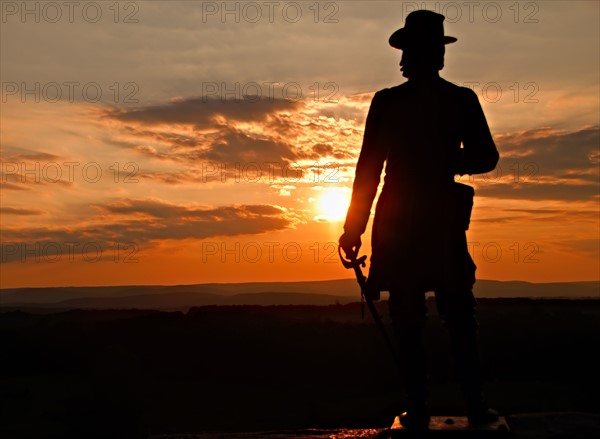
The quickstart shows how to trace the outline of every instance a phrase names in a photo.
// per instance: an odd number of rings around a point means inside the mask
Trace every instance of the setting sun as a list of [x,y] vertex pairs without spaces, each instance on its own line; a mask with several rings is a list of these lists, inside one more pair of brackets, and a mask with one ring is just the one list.
[[315,219],[333,222],[343,221],[346,215],[350,200],[348,192],[337,189],[327,189],[318,199],[318,207],[317,205],[318,214]]

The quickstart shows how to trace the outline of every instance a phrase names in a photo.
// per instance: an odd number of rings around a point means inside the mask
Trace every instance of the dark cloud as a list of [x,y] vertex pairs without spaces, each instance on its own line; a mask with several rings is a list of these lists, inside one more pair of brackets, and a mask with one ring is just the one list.
[[127,199],[121,201],[94,206],[102,215],[104,221],[98,221],[91,225],[74,228],[59,227],[15,228],[3,229],[2,254],[2,262],[15,262],[38,257],[51,259],[53,255],[81,254],[87,250],[99,248],[109,256],[116,245],[134,245],[138,248],[149,247],[163,240],[205,239],[218,236],[232,236],[257,234],[294,227],[298,220],[296,215],[284,208],[270,205],[254,205],[222,206],[210,208],[197,208],[172,204],[157,200],[141,200]]
[[68,187],[74,183],[62,177],[69,176],[69,166],[73,166],[73,163],[67,164],[68,160],[64,157],[47,153],[23,148],[8,146],[3,146],[1,150],[2,160],[0,164],[0,188],[8,190],[30,190],[28,186],[35,185],[57,184]]
[[600,258],[600,242],[596,239],[577,239],[573,240],[565,241],[560,241],[558,244],[566,250],[573,253],[577,254],[581,254],[596,260]]
[[[154,106],[131,109],[112,109],[105,112],[104,116],[123,123],[122,132],[131,139],[126,145],[137,152],[162,160],[178,161],[194,167],[200,168],[211,162],[231,169],[251,163],[272,163],[275,168],[280,169],[304,155],[291,144],[290,135],[294,129],[297,135],[297,124],[289,120],[289,112],[299,108],[302,104],[280,99],[263,98],[254,102],[229,100],[192,98]],[[258,123],[265,128],[262,132],[240,128],[238,123],[251,123],[256,127]],[[179,178],[169,178],[169,183],[176,183]]]
[[324,159],[328,161],[351,160],[355,158],[356,141],[352,141],[351,137],[359,134],[354,122],[335,116],[333,107],[312,107],[306,102],[292,102],[281,99],[261,99],[255,102],[229,100],[193,98],[137,109],[113,109],[103,112],[104,116],[120,122],[122,137],[116,140],[118,144],[158,160],[179,162],[188,168],[179,172],[155,172],[145,177],[171,184],[179,184],[187,182],[200,182],[237,178],[244,167],[260,168],[260,172],[272,172],[268,182],[272,183],[274,179],[285,178],[287,168],[304,160],[318,162]]
[[497,142],[502,155],[510,157],[507,161],[519,162],[523,168],[528,163],[532,163],[538,166],[523,170],[520,172],[537,172],[539,176],[552,176],[564,178],[575,177],[591,181],[598,181],[597,168],[599,163],[598,158],[598,147],[600,143],[600,130],[598,126],[584,128],[580,130],[565,133],[548,128],[544,128],[500,136]]
[[319,144],[314,145],[312,149],[316,154],[321,155],[331,155],[333,152],[333,146],[326,144],[319,143]]
[[209,128],[215,126],[215,116],[222,116],[228,120],[248,122],[254,122],[263,120],[270,114],[282,111],[291,111],[298,107],[299,103],[283,99],[264,97],[254,100],[240,99],[225,99],[210,97],[197,97],[178,100],[165,104],[144,107],[133,109],[112,109],[106,112],[107,117],[124,122],[135,122],[146,125],[153,126],[158,124],[189,125],[199,129]]
[[598,198],[599,194],[599,188],[597,184],[570,184],[562,182],[558,183],[547,183],[541,182],[524,183],[500,182],[492,184],[478,186],[476,192],[479,196],[528,200],[588,201]]
[[582,208],[578,208],[577,210],[567,209],[546,209],[542,208],[538,209],[518,209],[510,208],[504,210],[507,212],[513,212],[527,214],[550,219],[553,220],[564,220],[564,218],[568,218],[572,221],[579,221],[598,222],[599,218],[599,214],[598,210],[593,210]]
[[14,190],[23,191],[30,190],[29,188],[23,185],[20,185],[12,183],[4,182],[0,182],[0,190]]
[[538,223],[544,222],[549,223],[564,222],[565,218],[572,222],[596,224],[598,221],[598,211],[581,209],[576,210],[560,209],[511,209],[513,208],[502,209],[499,216],[493,216],[492,207],[480,208],[487,216],[483,218],[474,218],[472,222],[491,223],[505,223],[512,222],[523,223],[527,221],[534,221]]
[[267,163],[271,162],[276,164],[280,167],[298,158],[298,156],[289,143],[284,142],[277,140],[272,137],[259,137],[255,135],[251,135],[230,127],[224,127],[220,134],[219,138],[214,141],[208,149],[196,151],[189,156],[190,159],[198,159],[218,162],[232,165],[238,163],[242,164],[247,163]]
[[12,146],[3,145],[1,149],[3,160],[3,162],[54,162],[64,160],[63,157],[45,152]]
[[356,158],[356,152],[354,151],[351,153],[347,151],[347,148],[339,148],[333,145],[321,143],[318,143],[311,148],[314,153],[314,159],[327,158],[332,158],[338,160],[348,160]]
[[144,178],[170,185],[176,185],[194,182],[199,183],[197,182],[205,183],[208,181],[218,181],[221,179],[219,175],[214,176],[212,170],[209,176],[203,177],[202,172],[190,171],[184,171],[180,172],[148,172],[141,175]]
[[24,215],[22,216],[38,215],[42,214],[45,212],[39,210],[31,209],[16,208],[3,206],[4,207],[0,207],[0,214],[7,215]]
[[252,205],[230,206],[223,206],[205,209],[199,208],[192,208],[168,203],[158,200],[145,199],[145,200],[126,199],[121,201],[102,205],[96,205],[95,207],[101,210],[112,213],[122,215],[131,215],[140,214],[161,219],[181,219],[199,221],[222,221],[234,218],[258,218],[262,216],[272,216],[281,217],[287,215],[287,210],[281,207],[270,205]]
[[529,219],[530,217],[523,215],[510,215],[506,216],[501,216],[486,218],[474,218],[470,221],[473,223],[491,223],[495,224],[502,223],[507,223],[516,221],[520,221],[524,219]]
[[265,122],[265,128],[270,132],[275,133],[282,139],[294,138],[302,134],[303,134],[303,128],[299,123],[297,115],[289,113],[273,113]]
[[[270,230],[286,228],[295,222],[295,217],[284,208],[270,205],[255,205],[223,206],[212,208],[194,208],[167,203],[156,200],[127,200],[96,206],[100,211],[141,219],[129,221],[134,222],[139,221],[153,225],[155,236],[160,239],[178,238],[204,238],[219,235],[233,235],[262,233]],[[180,234],[181,230],[189,232],[186,236]],[[168,220],[169,223],[160,222],[154,220]],[[170,230],[176,228],[180,228],[180,231]],[[163,237],[162,232],[167,232]]]
[[[142,136],[149,136],[153,137],[158,141],[168,143],[175,147],[183,148],[184,149],[189,148],[193,148],[199,146],[200,142],[198,137],[193,135],[184,135],[179,133],[161,132],[156,132],[150,131],[144,130],[146,131],[139,131],[135,134]],[[132,129],[131,131],[135,133]]]
[[567,133],[545,128],[498,136],[497,143],[501,158],[496,170],[484,175],[473,176],[472,181],[477,182],[477,194],[489,197],[540,200],[588,201],[597,199],[599,195],[599,175],[598,146],[600,142],[600,131],[598,127],[588,127]]

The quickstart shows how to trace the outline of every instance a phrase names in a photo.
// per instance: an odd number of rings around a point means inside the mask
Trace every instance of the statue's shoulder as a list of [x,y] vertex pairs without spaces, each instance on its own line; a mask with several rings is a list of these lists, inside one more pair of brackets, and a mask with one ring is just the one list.
[[381,89],[376,92],[374,97],[377,97],[379,101],[384,101],[394,100],[404,95],[409,92],[409,87],[407,86],[408,82],[407,82],[391,87]]
[[476,98],[477,96],[473,89],[468,87],[462,86],[452,82],[446,80],[440,77],[440,87],[444,90],[449,94],[456,95],[466,99],[471,99],[474,97]]
[[406,92],[409,88],[409,86],[408,82],[405,82],[398,85],[380,90],[378,93],[381,93],[386,96],[391,96],[396,95],[400,93]]

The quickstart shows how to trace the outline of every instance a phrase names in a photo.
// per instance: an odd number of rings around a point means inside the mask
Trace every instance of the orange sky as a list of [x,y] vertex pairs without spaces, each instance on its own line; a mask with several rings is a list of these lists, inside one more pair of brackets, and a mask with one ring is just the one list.
[[[321,2],[318,16],[304,2],[301,16],[294,22],[290,2],[280,3],[288,15],[256,16],[239,4],[239,16],[214,14],[201,2],[137,2],[127,10],[124,2],[118,18],[106,7],[97,22],[74,11],[72,24],[67,11],[54,23],[50,10],[40,5],[39,18],[3,6],[1,36],[1,227],[1,287],[314,280],[351,277],[338,262],[336,250],[370,99],[375,91],[405,81],[398,70],[399,52],[387,46],[387,36],[400,26],[414,2]],[[460,40],[447,48],[443,77],[458,84],[475,87],[502,156],[496,172],[461,179],[475,186],[477,197],[468,240],[479,278],[543,282],[599,279],[598,143],[599,3],[554,1],[509,3],[482,2],[476,10],[450,9],[439,2],[423,2],[428,9],[446,8],[446,33]],[[363,239],[363,250],[369,254],[369,231]]]

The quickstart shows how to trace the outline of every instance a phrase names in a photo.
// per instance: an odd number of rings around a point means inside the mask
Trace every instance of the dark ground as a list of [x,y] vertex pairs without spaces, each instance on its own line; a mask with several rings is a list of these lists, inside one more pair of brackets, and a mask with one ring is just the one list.
[[[135,438],[187,432],[269,430],[315,428],[380,428],[388,425],[404,406],[400,383],[385,347],[368,316],[361,322],[359,304],[329,306],[251,306],[194,308],[187,313],[138,310],[93,311],[81,310],[44,314],[4,310],[0,314],[0,437],[7,439],[32,438]],[[488,400],[505,415],[529,412],[599,412],[599,390],[600,300],[479,299],[482,353]],[[430,316],[427,333],[432,377],[432,410],[445,416],[463,412],[449,357],[446,333],[435,315]]]

